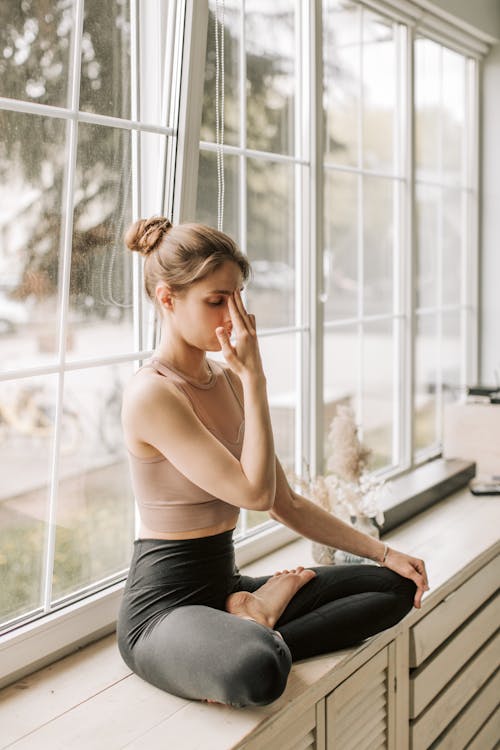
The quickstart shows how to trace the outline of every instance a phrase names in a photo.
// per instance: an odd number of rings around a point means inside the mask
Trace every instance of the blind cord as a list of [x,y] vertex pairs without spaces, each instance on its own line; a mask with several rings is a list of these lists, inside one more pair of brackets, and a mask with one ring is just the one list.
[[216,142],[217,178],[217,227],[220,232],[223,228],[225,183],[224,178],[224,153],[223,149],[224,141],[224,24],[224,0],[216,0],[215,5],[215,47],[216,57],[215,96]]

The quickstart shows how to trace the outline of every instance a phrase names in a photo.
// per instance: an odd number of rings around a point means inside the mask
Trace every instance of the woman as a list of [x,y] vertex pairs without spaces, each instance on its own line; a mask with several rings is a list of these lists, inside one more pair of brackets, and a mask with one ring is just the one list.
[[[122,421],[141,522],[118,621],[118,646],[127,665],[143,679],[177,696],[241,706],[267,704],[283,693],[292,661],[346,647],[395,624],[414,606],[419,607],[423,592],[428,588],[424,563],[350,527],[292,490],[275,453],[263,368],[256,333],[255,316],[246,311],[239,293],[250,272],[249,262],[227,235],[200,224],[173,225],[163,217],[137,221],[125,234],[128,247],[145,255],[144,271],[146,292],[161,313],[162,337],[153,357],[134,375],[124,392]],[[270,516],[309,538],[380,562],[380,566],[365,564],[286,570],[267,577],[253,578],[241,575],[235,565],[232,537],[240,508],[269,511]],[[206,357],[206,351],[222,351],[225,365]]]

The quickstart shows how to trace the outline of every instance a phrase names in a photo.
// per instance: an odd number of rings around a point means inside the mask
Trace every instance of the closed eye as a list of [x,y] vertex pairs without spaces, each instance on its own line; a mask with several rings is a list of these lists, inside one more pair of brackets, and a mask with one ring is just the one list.
[[216,302],[208,302],[209,305],[214,306],[220,306],[223,302],[222,298],[221,300],[220,300]]

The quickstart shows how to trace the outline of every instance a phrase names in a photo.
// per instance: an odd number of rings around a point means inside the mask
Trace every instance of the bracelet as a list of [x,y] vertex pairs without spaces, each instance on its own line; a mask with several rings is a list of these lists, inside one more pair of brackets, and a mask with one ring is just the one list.
[[379,563],[380,567],[381,566],[384,564],[387,557],[388,552],[389,548],[387,543],[384,543],[384,551],[382,559]]

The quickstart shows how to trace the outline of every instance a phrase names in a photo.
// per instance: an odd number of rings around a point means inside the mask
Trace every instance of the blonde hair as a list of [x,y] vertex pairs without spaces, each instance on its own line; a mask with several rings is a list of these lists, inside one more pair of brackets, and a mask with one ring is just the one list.
[[247,258],[228,235],[209,226],[199,223],[184,223],[174,226],[166,217],[154,217],[147,219],[140,219],[131,225],[125,234],[124,240],[128,248],[145,256],[144,271],[145,290],[149,298],[156,304],[155,288],[160,281],[166,283],[172,292],[179,295],[186,291],[190,285],[210,274],[226,261],[230,260],[238,265],[245,283],[251,275],[251,266]]

